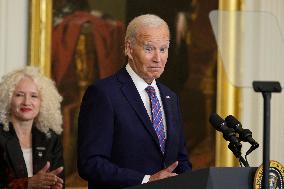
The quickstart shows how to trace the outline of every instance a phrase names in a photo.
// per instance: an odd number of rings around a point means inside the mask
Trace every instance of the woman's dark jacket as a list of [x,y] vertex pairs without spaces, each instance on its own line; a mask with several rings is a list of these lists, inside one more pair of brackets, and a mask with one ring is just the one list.
[[[3,130],[3,126],[0,122],[0,189],[5,188],[27,188],[28,180],[28,174],[23,155],[18,138],[12,125],[10,124],[8,132]],[[33,173],[34,175],[46,165],[47,161],[51,162],[50,163],[50,171],[51,171],[63,165],[63,149],[61,140],[60,136],[56,134],[52,131],[50,131],[50,136],[48,136],[44,133],[40,131],[33,125],[32,132],[32,143],[33,165]],[[64,180],[64,175],[62,172],[59,176]]]

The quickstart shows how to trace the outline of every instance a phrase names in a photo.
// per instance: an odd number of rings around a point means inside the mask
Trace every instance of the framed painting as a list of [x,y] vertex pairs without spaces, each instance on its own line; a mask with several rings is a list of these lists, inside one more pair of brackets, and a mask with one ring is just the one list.
[[[168,0],[158,0],[154,2],[150,0],[139,1],[133,0],[121,0],[114,2],[110,0],[103,1],[95,0],[83,0],[79,1],[73,0],[30,0],[30,24],[29,61],[31,65],[38,66],[43,73],[53,79],[64,99],[62,104],[63,122],[63,137],[66,183],[67,188],[87,188],[87,183],[80,178],[77,171],[76,160],[77,119],[82,96],[87,86],[99,79],[104,78],[114,73],[126,64],[123,52],[123,46],[125,26],[135,16],[146,13],[156,14],[165,19],[171,29],[171,44],[167,68],[161,80],[176,92],[180,97],[186,139],[189,157],[193,163],[193,168],[197,169],[215,165],[215,132],[207,121],[210,114],[215,111],[216,85],[216,55],[217,49],[209,23],[208,14],[210,10],[217,8],[218,4],[217,0],[211,2],[182,0],[178,3]],[[95,25],[98,20],[105,26],[103,31]]]

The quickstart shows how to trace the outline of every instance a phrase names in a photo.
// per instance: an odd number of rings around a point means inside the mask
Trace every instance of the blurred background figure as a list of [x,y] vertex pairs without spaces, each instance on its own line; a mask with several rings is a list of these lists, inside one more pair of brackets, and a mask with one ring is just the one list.
[[63,150],[60,135],[62,131],[62,125],[61,104],[62,98],[55,87],[54,82],[40,74],[37,68],[33,67],[25,67],[25,68],[9,73],[2,77],[0,85],[0,177],[0,188],[64,188],[63,157]]
[[77,187],[87,186],[87,183],[80,178],[77,172],[77,167],[76,163],[77,159],[76,147],[77,141],[77,124],[79,109],[83,94],[88,86],[98,80],[106,77],[114,73],[122,67],[125,63],[125,57],[123,52],[124,32],[124,24],[120,21],[115,19],[110,15],[100,11],[90,6],[89,1],[85,0],[59,0],[54,2],[53,7],[52,49],[51,68],[51,74],[56,84],[57,88],[63,99],[62,103],[63,125],[64,130],[63,134],[64,158],[65,166],[66,186]]

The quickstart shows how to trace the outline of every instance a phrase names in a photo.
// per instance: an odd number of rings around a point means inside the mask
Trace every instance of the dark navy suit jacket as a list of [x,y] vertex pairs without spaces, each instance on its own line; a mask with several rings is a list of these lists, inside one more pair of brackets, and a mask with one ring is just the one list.
[[90,188],[102,189],[121,188],[129,186],[141,184],[142,180],[145,175],[151,175],[167,167],[176,161],[180,162],[174,172],[179,174],[191,170],[191,164],[188,160],[183,133],[181,116],[178,99],[175,93],[170,90],[165,86],[157,82],[160,92],[166,118],[167,128],[167,137],[165,155],[161,152],[156,134],[140,96],[130,76],[124,68],[114,75],[98,82],[88,88],[83,98],[79,116],[78,139],[78,168],[79,174],[83,179],[87,180]]

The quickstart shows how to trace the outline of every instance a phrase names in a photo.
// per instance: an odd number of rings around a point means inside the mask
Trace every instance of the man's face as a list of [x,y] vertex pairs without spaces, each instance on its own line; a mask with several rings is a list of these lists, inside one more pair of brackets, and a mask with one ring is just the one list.
[[129,63],[132,69],[142,78],[149,84],[151,84],[153,80],[159,78],[163,72],[167,61],[168,56],[169,40],[169,33],[166,27],[164,26],[162,27],[150,27],[142,28],[138,31],[136,42],[132,43],[130,41],[126,42],[127,54],[129,58]]

